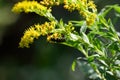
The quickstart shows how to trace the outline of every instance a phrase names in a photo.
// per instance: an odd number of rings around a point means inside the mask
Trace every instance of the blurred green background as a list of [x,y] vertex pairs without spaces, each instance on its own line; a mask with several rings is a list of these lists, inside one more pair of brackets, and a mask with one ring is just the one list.
[[[16,13],[11,12],[11,10],[14,4],[22,0],[0,0],[0,80],[88,80],[85,75],[85,72],[82,72],[82,70],[77,70],[74,72],[71,71],[71,65],[74,59],[75,59],[80,56],[83,56],[79,51],[73,48],[58,44],[56,44],[48,43],[45,38],[46,37],[41,37],[32,44],[30,48],[18,48],[18,46],[20,39],[23,35],[23,33],[29,26],[34,24],[37,23],[45,23],[43,22],[47,20],[43,17],[41,17],[33,13],[29,13],[27,14],[23,13],[19,14],[14,14]],[[58,20],[62,18],[66,22],[69,20],[78,20],[81,18],[80,17],[77,12],[74,12],[70,13],[62,8],[61,6],[57,7],[54,7],[53,10],[53,14]],[[120,4],[120,0],[96,0],[95,2],[99,12],[105,5],[116,4]],[[120,31],[120,26],[119,28],[120,23],[120,19],[119,17],[117,21],[115,24],[116,30],[119,31]],[[115,15],[114,16],[112,12],[108,15],[108,19],[109,17],[113,19],[114,19]]]

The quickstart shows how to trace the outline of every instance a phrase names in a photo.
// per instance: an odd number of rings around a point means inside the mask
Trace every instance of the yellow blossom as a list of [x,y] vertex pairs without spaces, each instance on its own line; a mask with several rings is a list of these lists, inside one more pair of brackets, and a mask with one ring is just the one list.
[[64,36],[60,33],[56,32],[57,33],[49,34],[47,36],[47,41],[50,42],[56,42],[62,39],[63,37]]
[[52,30],[55,28],[55,24],[56,24],[53,20],[52,22],[48,22],[50,23],[46,22],[45,23],[41,25],[37,24],[39,25],[35,25],[36,30],[37,30],[42,34],[40,35],[44,35],[43,36],[47,34]]
[[21,39],[20,43],[19,44],[20,47],[25,47],[29,48],[29,44],[33,43],[34,39],[39,39],[37,38],[41,35],[44,36],[50,33],[50,31],[51,31],[55,28],[55,24],[57,24],[53,21],[51,22],[45,22],[45,23],[40,25],[38,24],[37,24],[33,26],[32,26],[24,32],[24,35]]
[[21,2],[20,2],[14,5],[13,9],[12,10],[12,11],[17,13],[24,12],[28,13],[29,12],[34,12],[42,16],[45,14],[46,14],[47,10],[49,12],[51,10],[46,9],[48,8],[40,4],[36,1],[23,1]]
[[91,25],[95,22],[96,18],[96,14],[95,13],[91,13],[86,19],[86,21],[87,25]]
[[29,29],[25,31],[24,35],[21,39],[20,44],[19,42],[19,47],[25,47],[29,48],[29,44],[33,43],[35,37],[37,40],[40,35],[41,34],[37,31],[36,31],[34,27],[32,27],[30,28]]
[[66,0],[63,1],[64,5],[64,8],[70,10],[68,11],[72,11],[75,10],[77,6],[76,2],[78,1],[74,0],[70,0],[72,1]]
[[[84,17],[88,26],[92,25],[95,21],[96,19],[96,14],[97,16],[96,12],[97,12],[96,6],[92,0],[65,0],[63,1],[64,3],[64,8],[70,10],[68,11],[72,11],[77,10],[83,17],[83,19]],[[92,10],[92,11],[91,12],[91,10]],[[93,16],[93,14],[94,14],[94,15]]]
[[96,12],[97,11],[96,6],[93,1],[89,1],[87,5],[87,6],[93,10],[93,12]]
[[60,4],[60,0],[44,0],[39,2],[42,4],[48,6],[59,5]]

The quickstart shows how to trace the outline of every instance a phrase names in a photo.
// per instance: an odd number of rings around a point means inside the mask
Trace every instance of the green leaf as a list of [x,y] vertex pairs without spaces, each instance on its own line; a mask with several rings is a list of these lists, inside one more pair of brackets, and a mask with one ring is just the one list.
[[88,62],[93,62],[95,56],[90,56],[86,59],[88,59]]
[[107,23],[106,19],[102,16],[99,16],[100,22],[105,26],[108,28],[109,26]]
[[112,8],[114,8],[114,10],[120,14],[120,6],[116,5]]
[[120,65],[120,60],[116,60],[115,63],[116,65]]
[[90,44],[89,40],[87,36],[84,32],[81,32],[82,36],[84,42]]
[[69,21],[71,22],[75,25],[74,26],[80,27],[86,22],[82,20],[83,21]]
[[75,71],[76,64],[76,60],[74,60],[71,67],[72,71]]
[[64,28],[64,23],[62,19],[60,19],[59,24],[58,24],[61,29]]
[[86,57],[88,57],[88,53],[86,51],[83,47],[83,45],[79,44],[77,47],[77,49],[81,51]]
[[114,75],[113,72],[109,71],[105,71],[110,75],[113,76]]
[[96,58],[97,58],[101,57],[97,54],[93,54],[95,55],[88,56],[87,60],[89,61],[87,62],[94,62],[95,57]]
[[91,65],[94,70],[97,70],[97,64],[93,62],[92,61]]
[[113,6],[114,5],[109,5],[107,6],[106,6],[100,11],[99,16],[104,16],[104,17],[112,10]]
[[104,66],[108,66],[108,64],[104,61],[106,60],[99,60],[101,64],[102,63]]
[[107,34],[104,32],[96,31],[92,31],[91,30],[90,35],[95,35],[93,36],[98,35],[103,36]]
[[101,50],[102,50],[103,46],[103,43],[99,40],[101,39],[95,38],[93,42],[96,47]]
[[120,79],[120,70],[116,70],[115,72],[117,77]]
[[111,19],[108,20],[109,28],[110,32],[115,33],[113,34],[117,34],[117,33],[112,23]]
[[81,40],[81,37],[73,33],[70,33],[69,38],[71,41],[76,41]]
[[82,32],[86,32],[87,27],[86,24],[83,24],[80,29],[80,34]]
[[116,41],[111,42],[108,46],[107,44],[107,48],[111,50],[112,52],[112,50],[116,52],[116,51],[120,52],[120,44]]
[[95,45],[94,48],[95,52],[104,57],[105,57],[105,53],[97,48]]

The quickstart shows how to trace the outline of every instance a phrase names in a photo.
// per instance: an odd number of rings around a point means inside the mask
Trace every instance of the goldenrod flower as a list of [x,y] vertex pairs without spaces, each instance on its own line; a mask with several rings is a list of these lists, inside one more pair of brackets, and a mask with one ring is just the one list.
[[60,4],[60,0],[44,0],[39,2],[42,4],[48,6],[59,5]]
[[72,12],[72,11],[76,9],[77,5],[76,2],[78,1],[74,0],[65,0],[63,2],[64,4],[64,8],[67,9]]
[[89,9],[90,8],[94,11],[92,12],[96,12],[97,11],[96,6],[93,1],[89,1],[87,5]]
[[[92,0],[66,0],[62,1],[64,2],[64,8],[69,10],[70,11],[78,10],[78,11],[85,19],[88,26],[92,25],[95,21],[96,19],[96,14],[97,16],[96,12],[97,12],[96,6]],[[91,16],[92,14],[93,16]],[[92,11],[91,12],[91,10],[92,10]],[[93,14],[94,14],[95,15],[93,15]]]
[[[65,39],[63,34],[58,32],[56,32],[52,34],[48,34],[47,37],[47,41],[50,42],[61,42],[62,40],[62,42],[66,40]],[[64,40],[63,40],[63,39],[64,39]]]
[[36,30],[40,32],[42,36],[43,34],[43,36],[47,34],[52,30],[56,28],[55,27],[56,22],[52,21],[53,22],[48,22],[50,23],[46,22],[44,24],[40,25],[39,24],[35,25]]
[[17,13],[24,12],[28,13],[29,12],[34,12],[42,16],[46,14],[47,12],[51,12],[49,11],[51,10],[47,9],[48,8],[40,4],[36,1],[23,1],[21,2],[20,2],[14,5],[14,6],[12,10],[12,11]]
[[95,13],[91,13],[86,19],[86,21],[87,25],[91,25],[95,22],[96,18],[97,15]]
[[35,37],[37,40],[40,35],[41,34],[37,31],[36,31],[34,27],[32,27],[30,28],[29,29],[25,31],[24,35],[21,39],[21,42],[19,43],[19,47],[23,47],[21,48],[25,47],[29,48],[29,44],[33,43]]
[[55,28],[55,24],[57,24],[53,21],[51,22],[46,22],[43,24],[39,25],[39,24],[32,26],[24,32],[24,36],[22,37],[20,42],[19,45],[21,47],[25,47],[29,48],[29,44],[33,43],[34,39],[38,39],[39,36],[42,35],[44,36],[50,33],[50,31],[51,31]]

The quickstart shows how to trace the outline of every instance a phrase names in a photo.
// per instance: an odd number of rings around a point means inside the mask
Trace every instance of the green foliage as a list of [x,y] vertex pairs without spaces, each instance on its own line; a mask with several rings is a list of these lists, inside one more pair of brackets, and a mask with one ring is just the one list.
[[76,60],[75,62],[74,60],[71,67],[72,71],[75,71],[76,64]]
[[[77,4],[78,0],[75,0],[73,3],[73,0],[68,0],[68,1],[68,3],[66,2],[67,0],[62,0],[59,2],[59,0],[55,3],[56,0],[53,1],[53,4],[49,5],[49,4],[46,5],[43,0],[42,4],[38,4],[36,1],[32,7],[32,3],[31,5],[26,5],[28,7],[28,11],[24,5],[24,4],[21,3],[22,6],[16,5],[13,9],[13,11],[20,11],[16,9],[24,10],[24,12],[31,12],[29,9],[38,14],[45,17],[51,22],[54,22],[52,23],[48,23],[42,25],[46,28],[45,29],[41,28],[40,24],[39,27],[35,26],[28,30],[29,31],[31,30],[30,34],[31,32],[32,34],[30,35],[32,40],[31,42],[33,42],[33,37],[34,39],[36,36],[37,35],[33,35],[32,31],[32,29],[38,34],[37,39],[38,37],[38,36],[42,35],[44,36],[46,35],[48,41],[54,43],[58,43],[66,45],[77,49],[84,54],[84,57],[81,58],[73,61],[71,68],[72,68],[72,71],[75,71],[75,68],[78,63],[78,67],[80,67],[85,64],[89,67],[88,71],[91,70],[94,72],[88,72],[89,76],[90,79],[103,80],[116,80],[120,79],[120,75],[119,77],[120,71],[120,40],[116,30],[115,29],[111,19],[106,19],[107,14],[113,9],[114,10],[119,14],[120,14],[120,6],[118,5],[108,5],[98,13],[96,12],[96,8],[93,2],[89,1],[85,0],[85,1],[80,0],[79,4],[78,2]],[[62,19],[59,21],[55,19],[55,18],[50,11],[50,9],[53,5],[54,3],[54,6],[59,3],[59,4],[64,4],[65,9],[69,9],[67,10],[72,11],[76,10],[83,16],[83,20],[74,21],[70,20],[66,24]],[[48,26],[46,25],[50,25],[53,26],[52,29]],[[35,8],[35,4],[39,6]],[[23,34],[28,36],[27,37],[27,39],[29,35],[27,34]],[[42,32],[45,32],[45,34],[43,35]],[[79,28],[79,32],[78,30],[75,30]],[[22,42],[21,44],[24,46],[24,45]],[[22,37],[23,42],[25,42],[23,39]],[[84,5],[82,4],[80,3],[84,3]],[[28,1],[24,2],[27,3],[27,2]],[[92,11],[89,10],[92,9]],[[30,1],[28,2],[31,3]],[[28,45],[29,41],[27,44]],[[51,1],[53,0],[49,0]],[[82,9],[81,7],[82,5]]]

